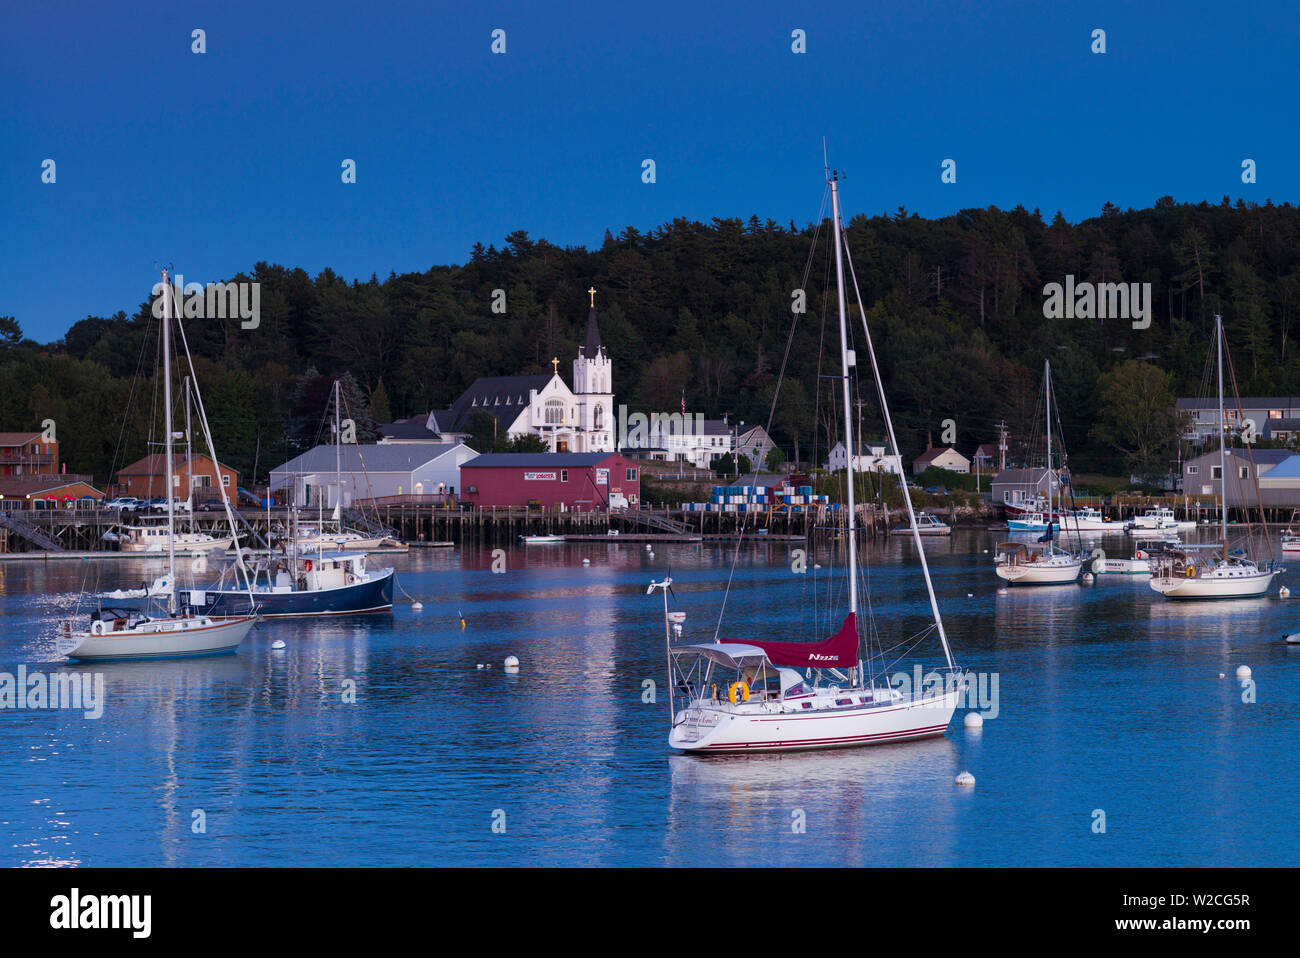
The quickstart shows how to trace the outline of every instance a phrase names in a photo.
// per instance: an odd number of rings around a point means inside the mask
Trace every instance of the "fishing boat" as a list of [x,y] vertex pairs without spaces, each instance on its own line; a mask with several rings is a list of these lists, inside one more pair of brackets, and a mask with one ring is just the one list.
[[395,580],[392,567],[372,570],[367,567],[368,556],[363,552],[317,552],[317,553],[257,556],[249,561],[251,584],[246,588],[238,588],[225,577],[215,585],[189,591],[187,595],[190,605],[215,617],[245,613],[251,601],[264,618],[338,615],[380,612],[392,609]]
[[1122,524],[1113,521],[1104,517],[1102,513],[1094,507],[1082,507],[1065,513],[1059,517],[1059,522],[1063,531],[1084,532],[1122,532]]
[[524,544],[541,544],[560,543],[564,541],[564,535],[520,535],[518,540]]
[[[1022,542],[1009,542],[1000,544],[995,551],[995,573],[1011,585],[1060,585],[1074,582],[1082,569],[1082,560],[1079,556],[1055,549],[1054,540],[1056,525],[1050,518],[1053,514],[1052,480],[1048,484],[1044,534],[1037,540],[1042,548],[1033,548]],[[1050,361],[1045,361],[1044,374],[1044,393],[1046,417],[1046,467],[1049,477],[1053,477],[1052,402],[1052,386]]]
[[[1220,518],[1220,540],[1218,544],[1199,548],[1188,545],[1166,550],[1157,555],[1152,565],[1151,589],[1170,599],[1220,599],[1261,597],[1268,593],[1274,577],[1285,570],[1271,561],[1265,568],[1242,551],[1229,549],[1227,525],[1227,487],[1226,448],[1229,437],[1224,407],[1224,354],[1226,349],[1221,317],[1215,316],[1215,347],[1218,375]],[[1262,501],[1256,484],[1256,502]],[[1251,475],[1258,477],[1252,465]]]
[[[916,516],[916,528],[920,535],[927,536],[946,536],[952,534],[952,527],[935,516],[926,512],[918,512]],[[909,526],[903,525],[890,530],[894,534],[908,534],[912,531]]]
[[[669,677],[671,726],[669,746],[687,753],[783,752],[879,744],[944,735],[958,702],[963,675],[954,664],[938,606],[908,488],[899,476],[910,529],[914,539],[934,621],[915,641],[937,635],[947,664],[931,688],[904,691],[876,680],[864,655],[858,617],[857,520],[853,483],[847,481],[846,557],[848,610],[837,632],[828,639],[811,642],[725,639],[704,644],[673,645],[672,634],[675,627],[668,604],[672,577],[649,584],[648,593],[662,591]],[[849,351],[844,260],[848,259],[880,410],[893,449],[898,447],[840,216],[837,174],[828,175],[835,251],[845,445],[852,449],[851,381],[857,358]]]
[[[180,601],[173,585],[158,597],[159,611],[99,606],[84,624],[74,617],[60,620],[56,644],[59,653],[78,662],[191,657],[234,652],[257,621],[256,609],[250,608],[242,614],[220,619],[197,611]],[[171,353],[170,329],[173,292],[166,270],[162,272],[163,313],[161,323],[164,388],[164,426],[166,434],[166,488],[173,489]],[[166,520],[170,535],[165,539],[168,559],[167,583],[176,583],[175,500],[168,499]],[[218,462],[201,400],[196,394],[200,418],[213,462]],[[234,538],[234,519],[222,488],[222,500]],[[242,554],[236,541],[236,565],[243,570]],[[178,323],[179,343],[185,344],[183,327]],[[184,354],[193,372],[188,347]]]
[[1013,532],[1038,532],[1045,531],[1049,524],[1046,514],[1042,512],[1022,512],[1018,516],[1008,519],[1008,529]]
[[1176,530],[1183,526],[1194,527],[1195,523],[1182,524],[1176,518],[1173,510],[1167,507],[1161,506],[1145,510],[1140,516],[1135,516],[1126,526],[1126,531],[1137,532],[1159,531],[1164,532]]

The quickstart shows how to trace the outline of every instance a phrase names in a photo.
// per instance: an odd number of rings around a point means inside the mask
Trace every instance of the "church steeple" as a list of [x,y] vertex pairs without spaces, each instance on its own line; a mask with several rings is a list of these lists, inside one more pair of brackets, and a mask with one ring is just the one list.
[[583,354],[588,359],[595,358],[602,347],[598,328],[596,312],[594,305],[595,288],[591,287],[588,291],[591,298]]

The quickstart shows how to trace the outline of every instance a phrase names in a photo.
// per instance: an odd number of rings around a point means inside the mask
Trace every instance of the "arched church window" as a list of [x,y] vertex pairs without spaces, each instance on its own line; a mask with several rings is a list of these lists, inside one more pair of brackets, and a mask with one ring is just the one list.
[[547,401],[544,412],[545,418],[545,423],[549,425],[558,425],[563,421],[564,415],[564,404],[562,400],[556,399]]
[[596,405],[594,413],[594,421],[593,428],[599,430],[604,428],[604,410],[602,405]]

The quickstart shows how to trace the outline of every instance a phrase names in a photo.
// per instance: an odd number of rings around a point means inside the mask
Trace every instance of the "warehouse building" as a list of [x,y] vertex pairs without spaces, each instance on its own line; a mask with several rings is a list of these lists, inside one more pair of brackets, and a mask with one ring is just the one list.
[[511,453],[482,455],[461,466],[461,498],[477,507],[513,507],[532,506],[550,510],[581,511],[634,507],[640,502],[640,473],[635,462],[618,453],[593,452],[589,453]]

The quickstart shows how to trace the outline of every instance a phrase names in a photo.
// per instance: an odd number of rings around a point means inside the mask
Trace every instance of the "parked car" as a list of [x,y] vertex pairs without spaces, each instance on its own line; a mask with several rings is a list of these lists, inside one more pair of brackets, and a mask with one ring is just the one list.
[[205,512],[217,511],[222,509],[222,500],[218,498],[214,499],[207,499],[195,504],[195,509]]
[[[142,507],[144,511],[153,512],[166,512],[168,500],[164,497],[157,497],[147,500]],[[178,498],[172,498],[173,512],[187,512],[191,511],[191,505],[189,501]]]
[[242,487],[237,487],[236,500],[237,504],[263,508],[266,506],[266,502],[258,497],[248,490]]
[[935,495],[944,496],[950,495],[945,487],[939,486],[932,486],[925,489],[926,493]]
[[117,511],[133,511],[139,509],[142,505],[142,501],[135,497],[126,496],[112,499],[104,504],[104,508]]

